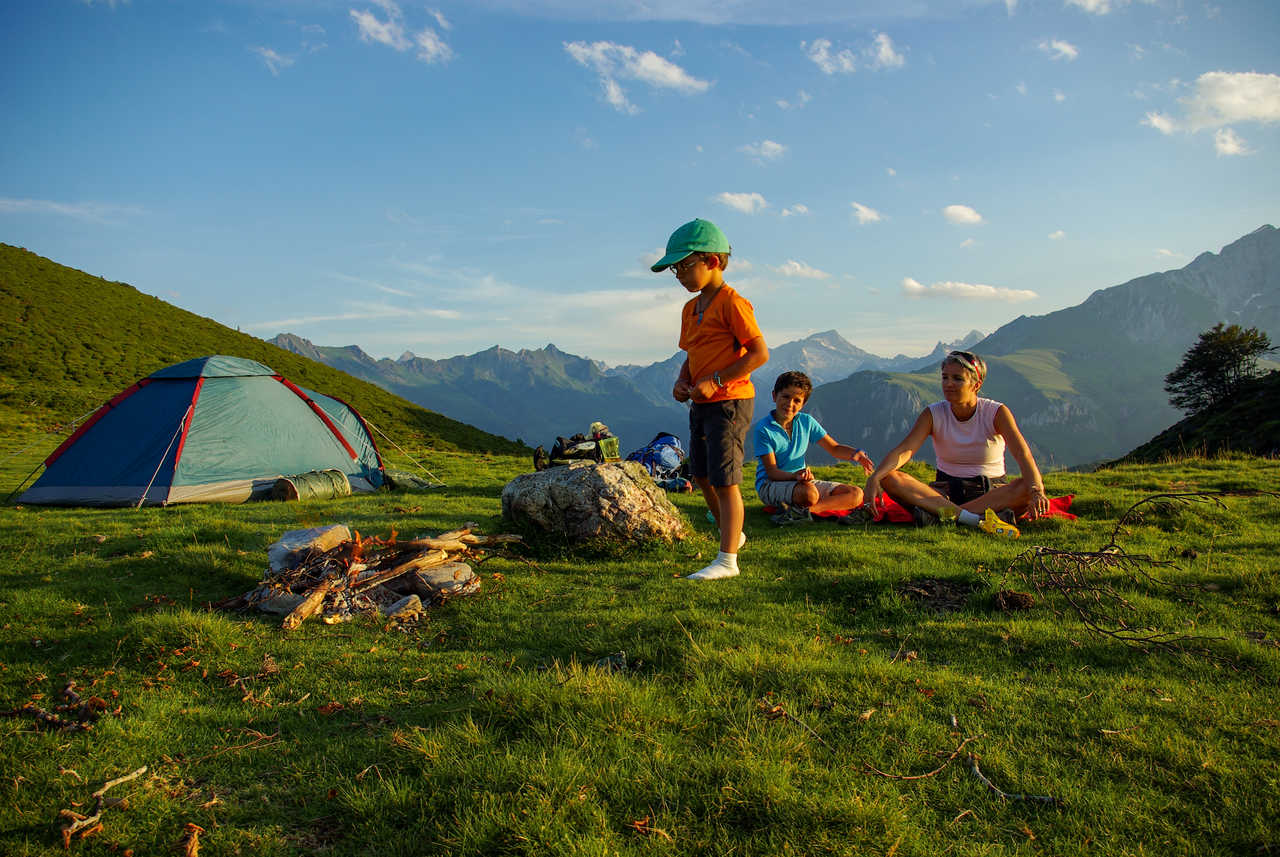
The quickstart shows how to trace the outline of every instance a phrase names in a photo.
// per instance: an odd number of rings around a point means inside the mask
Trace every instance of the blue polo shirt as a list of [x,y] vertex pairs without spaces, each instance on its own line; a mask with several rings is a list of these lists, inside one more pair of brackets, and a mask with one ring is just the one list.
[[[753,428],[754,454],[757,458],[768,453],[773,453],[779,469],[794,473],[805,467],[805,454],[811,442],[824,437],[828,434],[816,419],[802,411],[795,416],[792,422],[790,435],[776,420],[775,414],[772,410],[768,415],[757,422]],[[768,479],[764,466],[757,465],[755,485],[758,491]]]

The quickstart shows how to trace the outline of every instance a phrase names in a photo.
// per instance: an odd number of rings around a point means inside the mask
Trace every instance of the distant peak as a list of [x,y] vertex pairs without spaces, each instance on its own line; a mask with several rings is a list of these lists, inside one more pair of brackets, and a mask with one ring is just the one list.
[[398,362],[407,362],[416,359],[416,355],[412,351],[407,350],[402,353],[398,359]]

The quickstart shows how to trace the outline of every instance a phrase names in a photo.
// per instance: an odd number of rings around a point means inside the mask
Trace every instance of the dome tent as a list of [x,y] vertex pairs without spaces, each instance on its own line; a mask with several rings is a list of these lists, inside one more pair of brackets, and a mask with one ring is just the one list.
[[361,416],[340,400],[302,389],[260,363],[236,357],[218,355],[193,359],[161,369],[123,391],[101,407],[44,461],[45,471],[18,501],[31,504],[108,506],[196,502],[239,502],[267,496],[278,477],[333,467],[345,473],[354,491],[372,491],[384,482],[381,458]]

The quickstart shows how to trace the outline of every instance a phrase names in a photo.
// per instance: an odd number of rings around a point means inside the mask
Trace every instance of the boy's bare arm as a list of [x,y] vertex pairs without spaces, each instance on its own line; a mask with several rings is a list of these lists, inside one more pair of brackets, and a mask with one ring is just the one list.
[[693,389],[690,376],[688,361],[687,358],[682,364],[681,368],[673,388],[672,395],[677,401],[686,402],[692,397]]
[[860,464],[868,475],[874,471],[874,464],[863,450],[839,443],[829,435],[825,435],[816,443],[838,460],[844,460]]
[[[767,346],[761,335],[744,344],[745,354],[728,366],[720,369],[712,374],[699,379],[692,385],[694,398],[699,401],[705,401],[711,398],[719,388],[739,379],[747,377],[756,369],[768,362],[769,353]],[[687,360],[683,372],[688,373]],[[719,375],[719,384],[717,382],[715,375]]]
[[780,469],[777,465],[776,454],[771,452],[758,456],[760,464],[764,469],[767,477],[770,481],[793,481],[802,482],[813,481],[813,475],[807,466],[796,472],[791,472]]

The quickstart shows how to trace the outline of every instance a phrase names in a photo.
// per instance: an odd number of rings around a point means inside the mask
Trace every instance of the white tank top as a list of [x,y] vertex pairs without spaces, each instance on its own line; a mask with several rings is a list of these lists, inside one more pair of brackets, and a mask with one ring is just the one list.
[[942,401],[929,405],[933,423],[932,435],[936,456],[937,469],[956,477],[984,476],[995,478],[1006,474],[1004,458],[1005,440],[995,431],[994,418],[1002,403],[979,397],[976,411],[969,419],[961,421],[956,418],[948,402]]

